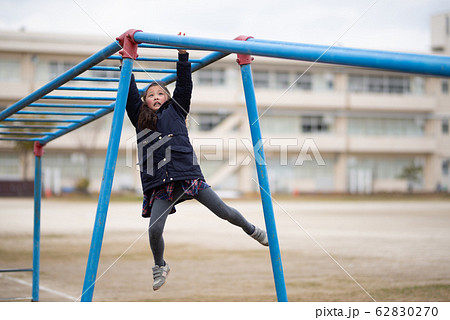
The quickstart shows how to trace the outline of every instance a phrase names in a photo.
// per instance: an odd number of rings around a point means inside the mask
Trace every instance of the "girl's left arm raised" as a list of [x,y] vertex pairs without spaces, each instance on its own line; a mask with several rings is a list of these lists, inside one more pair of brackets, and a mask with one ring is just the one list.
[[190,105],[192,93],[193,86],[192,79],[191,64],[189,61],[189,54],[186,52],[178,52],[177,73],[177,78],[176,85],[173,96],[173,104],[178,111],[185,117],[187,116],[190,110]]

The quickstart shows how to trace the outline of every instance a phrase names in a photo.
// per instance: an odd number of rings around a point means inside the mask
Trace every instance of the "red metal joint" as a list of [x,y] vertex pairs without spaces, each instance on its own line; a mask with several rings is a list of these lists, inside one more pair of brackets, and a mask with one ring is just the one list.
[[133,29],[129,29],[120,36],[115,39],[119,41],[119,43],[123,49],[119,51],[119,54],[121,54],[123,58],[130,58],[134,60],[138,57],[137,51],[139,42],[134,41],[134,34],[137,32],[142,32],[142,30]]
[[34,144],[34,155],[37,156],[42,157],[44,153],[44,145],[41,145],[37,140]]
[[[251,55],[241,54],[237,54],[237,58],[236,61],[239,65],[243,65],[250,64],[254,59]],[[251,38],[253,38],[254,37],[241,35],[241,36],[236,37],[234,40],[246,41]]]

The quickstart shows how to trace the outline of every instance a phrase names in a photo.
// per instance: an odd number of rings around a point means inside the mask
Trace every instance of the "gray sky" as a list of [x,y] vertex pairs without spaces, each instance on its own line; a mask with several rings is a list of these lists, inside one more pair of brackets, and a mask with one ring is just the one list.
[[386,50],[418,52],[430,52],[430,19],[433,14],[450,11],[450,1],[446,0],[272,0],[221,0],[171,0],[167,1],[137,0],[0,0],[0,30],[18,30],[23,27],[28,31],[38,31],[80,34],[93,34],[113,38],[132,28],[152,33],[177,34],[180,30],[192,36],[226,39],[231,39],[242,34],[250,35],[256,38],[328,45],[336,43],[342,46]]

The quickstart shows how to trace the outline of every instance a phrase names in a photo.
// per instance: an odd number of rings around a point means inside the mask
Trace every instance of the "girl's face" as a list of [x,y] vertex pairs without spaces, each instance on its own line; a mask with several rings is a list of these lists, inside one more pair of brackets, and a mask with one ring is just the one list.
[[146,95],[145,100],[148,107],[155,112],[169,99],[169,97],[165,91],[160,87],[156,85],[149,88]]

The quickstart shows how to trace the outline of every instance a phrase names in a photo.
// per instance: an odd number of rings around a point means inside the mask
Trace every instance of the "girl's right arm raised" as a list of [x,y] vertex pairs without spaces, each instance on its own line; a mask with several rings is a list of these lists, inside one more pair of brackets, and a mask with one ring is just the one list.
[[140,107],[142,103],[139,91],[136,84],[134,75],[132,74],[130,82],[130,84],[127,102],[126,107],[127,114],[134,127],[137,128],[138,123],[138,119],[140,111]]

